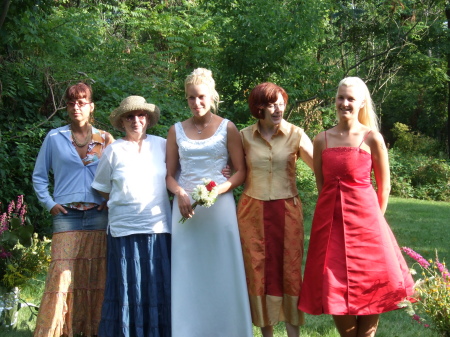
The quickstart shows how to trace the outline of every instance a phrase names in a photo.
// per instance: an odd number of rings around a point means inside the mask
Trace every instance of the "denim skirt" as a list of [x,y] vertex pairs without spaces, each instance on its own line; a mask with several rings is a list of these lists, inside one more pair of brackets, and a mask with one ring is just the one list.
[[171,234],[164,234],[138,234],[121,237],[113,237],[108,233],[107,250],[107,273],[102,315],[98,335],[102,337],[171,337],[171,277],[170,270]]
[[95,207],[88,210],[78,210],[64,207],[67,212],[67,214],[60,213],[54,216],[53,217],[53,233],[57,233],[61,232],[83,230],[106,230],[108,223],[108,212],[107,207],[100,211]]

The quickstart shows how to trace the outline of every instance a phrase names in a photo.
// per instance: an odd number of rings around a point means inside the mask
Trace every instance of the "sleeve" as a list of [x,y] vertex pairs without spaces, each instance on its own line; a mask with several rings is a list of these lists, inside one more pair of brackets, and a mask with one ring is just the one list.
[[113,154],[111,148],[113,147],[108,146],[105,150],[99,162],[94,179],[91,185],[93,189],[106,193],[111,193],[112,185],[112,166],[111,161]]
[[46,209],[50,211],[56,204],[49,192],[49,173],[52,168],[52,148],[49,133],[44,140],[38,155],[35,165],[32,177],[33,185],[34,189],[39,201],[43,204]]

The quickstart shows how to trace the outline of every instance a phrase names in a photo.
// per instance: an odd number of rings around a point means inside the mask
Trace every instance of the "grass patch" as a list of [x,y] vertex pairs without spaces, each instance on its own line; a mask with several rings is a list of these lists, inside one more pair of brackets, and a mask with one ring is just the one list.
[[[397,239],[400,246],[407,246],[413,249],[426,258],[434,258],[437,249],[440,260],[445,260],[449,266],[450,256],[449,244],[450,240],[450,232],[448,228],[448,222],[450,218],[450,203],[397,198],[391,197],[387,212],[386,217]],[[439,337],[436,333],[416,323],[401,310],[382,314],[377,334],[377,337]],[[314,316],[306,315],[306,323],[301,329],[301,337],[339,337],[332,319],[329,315]],[[34,329],[35,317],[31,315],[29,308],[22,308],[19,313],[19,323],[16,329],[11,331],[0,327],[0,336],[5,337],[31,337]],[[38,304],[42,295],[44,277],[39,281],[31,281],[22,291],[21,296],[25,301]],[[312,216],[305,216],[305,253],[308,247]],[[275,326],[275,337],[286,336],[283,322]],[[253,327],[254,337],[261,337],[260,328]],[[412,261],[407,257],[408,264],[412,266]]]

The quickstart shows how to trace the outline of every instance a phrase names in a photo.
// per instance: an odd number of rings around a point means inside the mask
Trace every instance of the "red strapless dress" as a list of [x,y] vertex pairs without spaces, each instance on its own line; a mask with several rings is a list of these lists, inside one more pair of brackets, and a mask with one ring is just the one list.
[[412,295],[414,282],[394,236],[380,209],[376,193],[371,183],[372,158],[370,154],[358,147],[336,147],[325,149],[322,154],[322,167],[324,178],[324,185],[317,202],[311,231],[311,235],[299,305],[299,309],[309,314],[358,315],[378,314],[397,309],[397,303],[406,297]]

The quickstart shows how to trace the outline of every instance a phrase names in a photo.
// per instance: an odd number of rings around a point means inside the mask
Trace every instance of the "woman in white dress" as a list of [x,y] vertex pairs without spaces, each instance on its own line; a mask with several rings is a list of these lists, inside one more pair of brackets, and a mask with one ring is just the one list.
[[[192,117],[171,127],[167,139],[167,188],[175,195],[173,208],[172,231],[172,337],[241,337],[252,336],[252,330],[244,267],[238,229],[235,204],[232,193],[232,189],[242,184],[245,178],[245,162],[239,132],[233,123],[214,114],[219,101],[211,71],[199,67],[185,79],[185,91]],[[202,184],[202,178],[216,181],[219,195],[214,205],[209,208],[198,206],[193,210],[191,193],[196,186]],[[230,159],[236,173],[228,179],[220,173]],[[182,217],[189,218],[183,223],[178,223]]]

